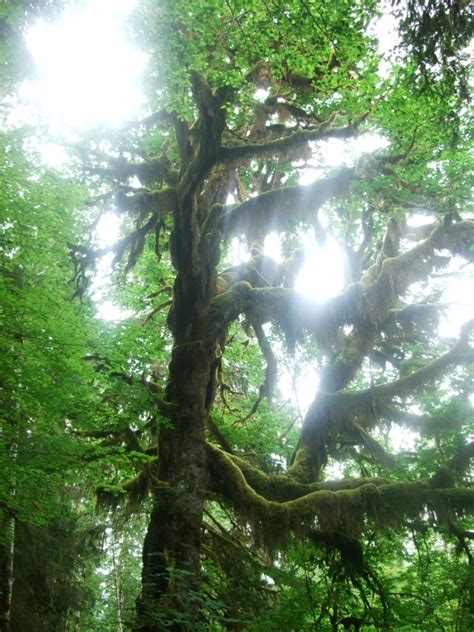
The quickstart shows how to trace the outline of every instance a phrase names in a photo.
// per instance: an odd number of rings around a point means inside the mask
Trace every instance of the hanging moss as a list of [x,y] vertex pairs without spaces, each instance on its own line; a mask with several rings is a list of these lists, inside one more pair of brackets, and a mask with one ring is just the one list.
[[126,506],[128,511],[136,511],[141,505],[143,501],[148,495],[152,486],[158,485],[162,486],[165,484],[157,482],[154,476],[154,472],[157,462],[157,458],[145,464],[144,464],[140,472],[133,478],[123,483],[114,485],[106,484],[99,486],[96,490],[97,505],[99,509],[114,510],[121,506]]
[[344,489],[317,489],[295,499],[280,502],[267,499],[250,486],[241,470],[232,458],[217,448],[213,448],[211,472],[219,490],[227,501],[231,503],[239,514],[250,522],[263,543],[272,546],[285,544],[290,531],[298,533],[316,526],[324,532],[333,532],[339,530],[354,537],[360,533],[367,520],[373,521],[379,529],[401,525],[409,518],[421,517],[428,506],[435,510],[441,520],[446,521],[449,513],[474,510],[474,491],[466,489],[433,489],[428,479],[410,482],[389,481],[376,479],[364,482],[355,487],[349,488],[353,483],[343,483],[349,487]]

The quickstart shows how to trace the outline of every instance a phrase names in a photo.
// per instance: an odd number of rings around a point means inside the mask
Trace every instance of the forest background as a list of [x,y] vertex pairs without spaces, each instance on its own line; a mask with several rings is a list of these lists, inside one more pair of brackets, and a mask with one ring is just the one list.
[[[126,39],[106,40],[114,19],[105,2],[81,24],[81,5],[23,0],[0,5],[1,116],[0,225],[0,628],[1,632],[211,630],[473,630],[472,489],[472,366],[474,221],[471,203],[472,155],[468,65],[473,23],[468,1],[352,1],[206,0],[127,3]],[[43,45],[70,11],[76,21],[50,56],[65,73],[46,85],[35,40],[42,29]],[[84,118],[58,129],[74,107]],[[56,115],[49,129],[44,116],[48,106]],[[142,71],[142,93],[133,83]]]

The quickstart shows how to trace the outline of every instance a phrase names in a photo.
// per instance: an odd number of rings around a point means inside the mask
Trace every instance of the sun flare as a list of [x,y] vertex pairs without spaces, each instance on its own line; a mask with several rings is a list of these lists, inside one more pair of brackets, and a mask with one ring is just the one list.
[[140,79],[146,63],[146,56],[128,40],[125,30],[125,21],[135,5],[135,0],[128,0],[95,2],[91,0],[80,9],[65,13],[61,19],[53,23],[40,20],[27,33],[27,43],[36,65],[37,79],[22,86],[24,98],[39,105],[43,116],[55,130],[73,129],[78,130],[100,125],[115,126],[135,113],[143,100]]

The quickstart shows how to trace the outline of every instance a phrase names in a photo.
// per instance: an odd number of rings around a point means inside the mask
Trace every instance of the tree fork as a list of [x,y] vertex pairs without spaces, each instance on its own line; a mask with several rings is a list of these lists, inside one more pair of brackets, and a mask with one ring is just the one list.
[[[199,616],[200,602],[197,597],[200,578],[201,536],[204,502],[208,486],[207,449],[205,432],[208,416],[206,397],[214,358],[217,330],[210,330],[207,324],[210,298],[206,293],[202,295],[202,280],[183,270],[181,283],[175,285],[175,343],[169,368],[169,377],[165,398],[175,406],[171,420],[173,426],[160,429],[158,478],[160,485],[155,485],[153,505],[143,550],[142,593],[137,602],[137,629],[141,632],[156,632],[166,627],[177,632],[189,630]],[[202,317],[190,323],[189,314],[203,313]],[[213,271],[207,269],[201,275],[212,275]],[[209,286],[210,279],[206,278],[205,288]]]

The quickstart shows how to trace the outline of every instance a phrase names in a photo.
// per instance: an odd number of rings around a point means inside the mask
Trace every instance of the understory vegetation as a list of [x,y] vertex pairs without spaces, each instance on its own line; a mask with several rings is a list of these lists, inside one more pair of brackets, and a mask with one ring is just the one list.
[[[288,0],[140,0],[130,20],[130,37],[148,57],[143,111],[122,127],[84,132],[79,142],[68,143],[69,161],[61,170],[44,165],[39,150],[49,138],[44,130],[15,122],[16,94],[32,67],[22,35],[38,17],[53,20],[64,8],[63,3],[22,1],[0,8],[1,115],[5,124],[0,135],[0,632],[215,631],[435,630],[465,632],[474,629],[472,438],[474,217],[471,204],[472,168],[468,51],[473,27],[467,1]],[[120,227],[117,241],[104,247],[99,225],[112,216]],[[394,25],[391,55],[382,60],[383,20]],[[121,311],[115,321],[97,317],[105,298]]]

